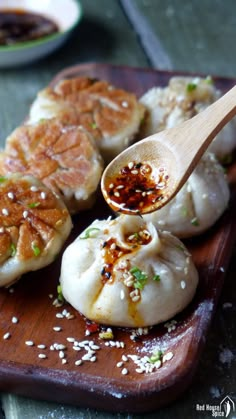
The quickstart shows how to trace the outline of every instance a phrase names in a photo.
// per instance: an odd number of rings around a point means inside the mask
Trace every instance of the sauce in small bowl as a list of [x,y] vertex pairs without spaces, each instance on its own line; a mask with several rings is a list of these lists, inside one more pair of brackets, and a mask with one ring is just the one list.
[[59,32],[59,27],[54,21],[49,18],[39,14],[30,12],[20,9],[7,9],[3,10],[0,10],[0,45],[3,46],[4,45],[9,46],[18,43],[36,40],[40,39],[46,36],[54,34]]
[[32,62],[49,54],[61,46],[67,39],[80,20],[82,15],[82,10],[79,1],[75,0],[49,0],[45,1],[25,0],[12,0],[9,4],[9,0],[0,0],[0,68],[9,68],[24,65]]

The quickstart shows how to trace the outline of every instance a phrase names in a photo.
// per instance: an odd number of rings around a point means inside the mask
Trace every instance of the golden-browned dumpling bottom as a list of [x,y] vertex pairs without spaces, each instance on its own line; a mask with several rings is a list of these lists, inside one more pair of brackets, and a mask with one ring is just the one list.
[[105,81],[96,80],[85,77],[78,77],[60,81],[53,87],[46,88],[40,92],[31,107],[28,121],[29,125],[38,122],[41,118],[48,119],[55,117],[59,118],[64,124],[80,125],[90,133],[94,138],[105,161],[108,162],[123,150],[131,143],[138,132],[143,118],[145,109],[143,105],[139,103],[135,95],[122,89],[117,88]]
[[66,249],[63,255],[60,280],[63,294],[67,301],[90,320],[103,324],[130,327],[141,327],[154,325],[167,320],[184,309],[194,296],[198,281],[198,273],[187,250],[179,240],[168,232],[159,232],[152,223],[146,223],[138,216],[121,215],[114,220],[96,220]]
[[71,126],[64,126],[56,119],[43,121],[33,126],[29,125],[19,127],[7,138],[5,150],[0,156],[0,173],[17,172],[22,172],[34,175],[39,179],[49,188],[58,194],[63,200],[70,212],[72,214],[90,207],[93,204],[96,190],[100,179],[103,168],[103,161],[95,143],[89,133],[85,132],[83,128]]
[[0,286],[6,286],[16,281],[23,274],[27,272],[36,270],[45,266],[53,261],[70,233],[72,227],[71,218],[63,202],[44,185],[38,180],[33,177],[20,174],[11,174],[4,176],[0,176]]

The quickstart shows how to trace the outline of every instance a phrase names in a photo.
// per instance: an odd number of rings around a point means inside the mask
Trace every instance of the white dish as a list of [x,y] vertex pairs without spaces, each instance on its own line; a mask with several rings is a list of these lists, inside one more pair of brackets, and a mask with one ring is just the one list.
[[49,0],[1,0],[0,5],[0,10],[20,9],[26,11],[40,14],[54,21],[59,26],[59,32],[56,33],[37,40],[19,43],[9,46],[0,46],[0,68],[14,67],[28,63],[45,56],[61,46],[66,40],[79,21],[82,13],[80,3],[76,0]]

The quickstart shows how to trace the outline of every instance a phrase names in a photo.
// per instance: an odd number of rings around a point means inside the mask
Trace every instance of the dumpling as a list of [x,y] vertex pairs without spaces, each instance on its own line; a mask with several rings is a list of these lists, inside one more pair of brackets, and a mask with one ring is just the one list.
[[[181,77],[171,77],[168,86],[163,88],[159,87],[154,87],[148,91],[141,97],[140,102],[148,109],[148,114],[146,121],[143,125],[143,136],[147,136],[167,128],[171,128],[199,113],[215,101],[221,96],[221,92],[215,87],[211,78]],[[225,162],[230,156],[236,146],[236,119],[234,118],[220,131],[209,147],[209,151],[213,152],[220,161]]]
[[16,281],[22,274],[39,269],[51,263],[61,249],[72,228],[71,218],[65,206],[62,201],[38,180],[31,176],[27,176],[20,174],[11,174],[4,176],[0,176],[0,286],[6,286]]
[[103,160],[93,139],[82,127],[68,126],[64,126],[56,118],[33,125],[26,125],[18,128],[7,138],[5,149],[0,155],[0,173],[19,172],[31,174],[38,178],[49,188],[59,195],[68,208],[71,214],[91,207],[94,202],[95,195],[101,176],[103,168]]
[[198,281],[198,273],[187,250],[179,240],[168,232],[159,232],[151,222],[146,223],[138,216],[122,215],[113,220],[96,220],[65,250],[62,260],[60,280],[63,295],[70,304],[89,319],[102,324],[129,327],[139,327],[150,326],[165,321],[184,309],[194,296]]
[[46,88],[40,92],[31,107],[27,123],[33,124],[41,119],[45,119],[56,117],[60,119],[64,124],[81,125],[93,136],[98,146],[105,161],[108,162],[128,146],[133,140],[138,131],[144,115],[144,109],[143,104],[139,103],[135,95],[124,90],[113,87],[112,85],[105,81],[100,81],[84,77],[78,77],[60,81],[53,87]]
[[162,208],[152,213],[143,215],[146,222],[152,222],[158,228],[170,231],[173,234],[180,238],[185,238],[197,235],[203,232],[212,226],[222,214],[227,207],[230,195],[228,183],[223,169],[212,153],[205,153],[185,184],[182,188],[172,200]]

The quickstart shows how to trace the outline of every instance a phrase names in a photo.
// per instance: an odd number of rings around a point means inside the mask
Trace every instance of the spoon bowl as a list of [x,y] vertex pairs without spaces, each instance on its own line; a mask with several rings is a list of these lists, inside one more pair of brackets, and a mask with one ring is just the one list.
[[132,145],[121,153],[106,167],[101,180],[101,187],[103,195],[108,204],[113,210],[129,214],[142,214],[149,213],[161,208],[172,199],[185,183],[208,147],[217,134],[223,127],[236,113],[236,85],[231,90],[203,111],[194,117],[175,127],[150,136]]

